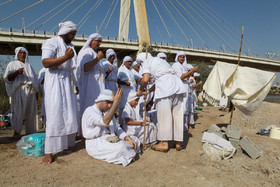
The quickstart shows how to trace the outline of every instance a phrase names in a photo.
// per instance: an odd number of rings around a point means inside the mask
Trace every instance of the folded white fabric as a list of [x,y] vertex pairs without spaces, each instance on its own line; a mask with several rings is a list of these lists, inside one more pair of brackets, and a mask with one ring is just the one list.
[[252,68],[239,66],[232,64],[221,62],[217,62],[210,74],[203,87],[203,93],[202,97],[206,98],[212,105],[217,105],[223,94],[223,93],[230,98],[235,107],[245,114],[250,115],[255,111],[264,99],[268,93],[273,82],[276,77],[275,73],[265,71]]

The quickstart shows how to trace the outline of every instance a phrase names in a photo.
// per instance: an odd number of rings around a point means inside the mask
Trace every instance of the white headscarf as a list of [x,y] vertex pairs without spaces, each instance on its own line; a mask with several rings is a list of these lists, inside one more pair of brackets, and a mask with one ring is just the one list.
[[137,61],[135,61],[133,62],[131,67],[135,67],[133,66],[138,65]]
[[92,40],[95,40],[102,41],[102,36],[100,34],[96,33],[92,34],[91,34],[85,44],[81,50],[88,48],[90,48],[90,46],[89,46]]
[[125,56],[123,60],[122,66],[124,66],[124,63],[128,61],[129,61],[133,62],[132,58],[129,56]]
[[128,95],[127,102],[128,102],[138,99],[136,98],[140,98],[136,95],[137,93],[137,92],[133,90],[131,90]]
[[17,60],[18,60],[18,54],[21,50],[22,51],[26,52],[25,65],[24,71],[30,82],[31,80],[33,87],[35,90],[35,92],[38,92],[38,84],[37,75],[35,75],[35,73],[32,69],[30,64],[28,56],[28,52],[26,48],[22,47],[17,47],[15,50],[15,55],[14,59]]
[[106,58],[108,61],[109,57],[110,57],[114,55],[115,57],[115,61],[114,59],[113,65],[117,66],[117,56],[114,50],[112,49],[108,49],[106,52]]
[[159,58],[163,58],[167,59],[167,57],[165,53],[161,52],[157,54],[158,59]]
[[113,101],[112,91],[107,89],[104,89],[103,92],[102,90],[100,94],[95,101],[95,103],[97,103],[103,101]]
[[184,63],[183,61],[182,65],[185,70],[186,71],[190,71],[193,67],[193,66],[187,63],[186,53],[183,51],[179,51],[176,56],[175,58],[175,62],[179,62],[178,59],[179,56],[184,56],[185,58],[184,59]]
[[138,54],[136,60],[138,64],[139,62],[139,64],[147,62],[148,60],[152,58],[152,55],[149,53],[147,53],[147,59],[146,57],[146,53],[143,52]]
[[68,33],[73,31],[77,31],[77,25],[75,24],[71,21],[65,21],[67,22],[59,23],[59,28],[60,28],[58,33],[59,37],[61,35],[69,34]]

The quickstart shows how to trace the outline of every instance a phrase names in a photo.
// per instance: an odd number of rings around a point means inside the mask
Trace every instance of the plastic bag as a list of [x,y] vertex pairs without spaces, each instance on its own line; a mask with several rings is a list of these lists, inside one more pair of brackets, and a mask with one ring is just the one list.
[[32,134],[24,136],[17,142],[16,146],[21,155],[26,156],[35,157],[39,157],[44,155],[45,136],[45,133],[34,133],[36,134]]

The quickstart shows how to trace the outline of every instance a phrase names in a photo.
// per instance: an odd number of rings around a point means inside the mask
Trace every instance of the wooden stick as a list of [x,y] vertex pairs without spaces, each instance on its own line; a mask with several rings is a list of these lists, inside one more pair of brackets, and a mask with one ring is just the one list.
[[[241,53],[243,40],[244,26],[242,26],[242,30],[241,41],[239,53],[238,61],[238,65],[240,65],[240,63]],[[235,108],[233,104],[233,106],[231,112],[229,125],[231,125],[233,114],[234,108]]]

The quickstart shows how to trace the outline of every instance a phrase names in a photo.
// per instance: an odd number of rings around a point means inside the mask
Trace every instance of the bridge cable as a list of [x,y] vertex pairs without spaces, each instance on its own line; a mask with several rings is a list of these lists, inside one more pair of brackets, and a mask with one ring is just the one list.
[[63,8],[57,12],[52,16],[44,22],[38,26],[38,27],[33,30],[35,30],[39,29],[39,28],[49,21],[58,14],[73,3],[74,1],[75,3],[75,0],[71,0],[73,1],[71,2]]
[[176,18],[175,20],[173,16],[168,9],[163,1],[159,1],[162,3],[160,4],[163,8],[163,5],[165,9],[168,13],[172,19],[176,24],[180,31],[183,35],[186,40],[190,43],[190,41],[183,31],[182,30],[178,23],[177,24]]
[[[227,41],[225,41],[223,37],[208,23],[206,22],[208,21],[204,21],[206,20],[195,11],[197,10],[195,10],[184,0],[185,4],[200,18],[213,32],[214,30],[214,34],[215,32],[216,34],[228,47],[232,50],[234,49],[229,45]],[[224,49],[222,48],[221,48],[222,50]]]
[[91,16],[94,12],[99,6],[103,1],[104,0],[102,0],[97,3],[99,4],[95,3],[98,4],[96,6],[92,11],[89,16],[85,19],[81,25],[79,25],[79,29],[82,27],[89,17],[91,17]]
[[166,41],[162,38],[164,38],[159,30],[158,26],[151,14],[148,8],[148,6],[146,6],[146,11],[147,9],[148,14],[151,18],[152,21],[155,26],[158,33],[160,37],[161,41]]
[[223,32],[226,36],[228,36],[231,40],[232,41],[238,46],[238,43],[227,33],[211,18],[206,14],[205,15],[204,11],[202,11],[196,4],[195,5],[193,1],[190,1],[195,7],[201,11],[201,13],[202,13],[210,20]]
[[24,28],[27,28],[29,27],[39,20],[50,13],[54,10],[56,9],[68,1],[70,0],[66,0],[54,8],[43,15],[31,23]]
[[176,0],[178,4],[179,2],[180,6],[184,8],[184,9],[194,20],[205,32],[216,44],[217,46],[221,48],[221,47],[217,41],[212,37],[200,23],[196,20],[184,6],[177,0]]
[[[89,0],[86,0],[82,3],[76,8],[67,16],[62,20],[61,19],[60,23],[63,22],[75,12],[84,4]],[[53,28],[48,32],[53,32],[56,27],[58,27],[58,24]]]
[[36,5],[44,1],[45,0],[41,0],[25,8],[20,11],[15,13],[16,14],[11,15],[4,19],[0,21],[0,23],[1,23],[6,20],[12,17],[13,17],[18,14]]
[[160,17],[161,20],[170,38],[172,42],[173,43],[174,43],[171,36],[165,23],[160,14],[153,1],[154,0],[151,0],[153,5],[157,12]]
[[115,1],[116,0],[113,0],[104,18],[98,30],[100,31],[101,30],[104,23],[113,5]]
[[92,10],[99,2],[101,0],[97,0],[97,1],[85,15],[80,21],[78,24],[79,26],[83,21],[88,15]]
[[[205,44],[205,40],[207,42],[209,41],[205,38],[204,37],[195,26],[196,25],[191,24],[193,23],[191,22],[190,21],[182,12],[171,0],[169,0],[169,1],[176,10],[180,15],[183,19],[194,32],[206,47],[207,48],[209,48],[207,44],[206,42]],[[211,46],[213,46],[210,43],[208,44]],[[185,25],[185,24],[183,21],[182,23]]]
[[[221,25],[222,24],[231,32],[238,38],[239,40],[239,36],[236,33],[238,33],[239,33],[238,29],[232,25],[230,23],[214,10],[207,4],[202,0],[200,1],[202,2],[208,7],[206,8],[204,7],[209,13],[209,10],[207,8],[209,8],[211,10],[225,22],[232,28],[236,31],[234,32],[237,32],[235,33],[230,29],[224,25],[222,21],[221,21],[213,15],[216,19],[220,21]],[[247,41],[260,52],[261,52],[263,51],[259,48],[253,43],[248,39],[246,37],[246,41]],[[246,47],[247,46],[249,45],[245,43]]]
[[111,13],[111,14],[108,20],[104,30],[102,34],[103,36],[105,32],[109,23],[114,12],[118,3],[118,0],[117,0],[112,12]]
[[1,3],[0,6],[8,3],[14,0],[8,0],[8,1]]

